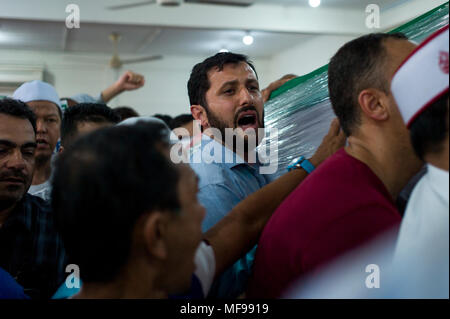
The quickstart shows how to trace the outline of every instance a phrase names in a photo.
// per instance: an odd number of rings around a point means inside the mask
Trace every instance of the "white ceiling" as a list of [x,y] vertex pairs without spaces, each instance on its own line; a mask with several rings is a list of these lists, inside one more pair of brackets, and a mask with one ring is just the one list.
[[[369,4],[375,3],[381,6],[389,5],[397,1],[387,0],[321,0],[321,5],[322,7],[351,9],[358,8],[365,8]],[[309,7],[308,0],[243,0],[243,2],[252,2],[255,4],[266,4],[284,6],[292,6]],[[108,0],[109,5],[113,6],[114,5],[130,4],[142,2],[145,2],[145,0]],[[234,0],[238,2],[240,0]]]
[[[247,8],[233,8],[221,6],[186,4],[172,8],[163,8],[155,4],[123,10],[113,11],[105,8],[111,5],[133,3],[143,0],[81,0],[75,1],[80,7],[81,29],[67,29],[64,22],[67,15],[64,8],[69,2],[57,0],[0,0],[0,49],[24,49],[58,51],[62,52],[111,53],[113,48],[108,36],[112,32],[118,32],[122,38],[119,44],[119,53],[123,55],[142,56],[153,54],[207,56],[224,47],[231,51],[241,52],[257,58],[267,57],[301,43],[316,34],[358,35],[367,32],[364,26],[365,5],[376,2],[384,9],[410,1],[408,0],[322,0],[322,5],[318,8],[313,9],[309,7],[306,0],[255,0],[255,5]],[[242,37],[248,29],[256,40],[252,46],[245,46],[242,42]]]
[[215,30],[187,29],[164,27],[141,26],[85,23],[80,29],[73,29],[69,31],[60,22],[12,20],[0,19],[0,49],[18,49],[94,53],[113,53],[113,45],[108,36],[113,32],[120,34],[121,39],[118,45],[118,54],[129,55],[177,55],[200,56],[212,54],[225,47],[230,51],[243,52],[253,57],[265,57],[270,56],[284,49],[301,42],[310,37],[309,35],[286,33],[276,33],[255,31],[251,33],[256,40],[252,46],[243,45],[242,38],[246,33],[240,30]]

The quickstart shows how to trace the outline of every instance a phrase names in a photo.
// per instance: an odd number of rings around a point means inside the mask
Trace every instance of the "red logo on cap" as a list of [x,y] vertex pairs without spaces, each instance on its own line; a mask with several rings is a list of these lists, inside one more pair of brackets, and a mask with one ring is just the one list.
[[444,51],[440,51],[439,65],[441,69],[445,74],[449,74],[449,53]]

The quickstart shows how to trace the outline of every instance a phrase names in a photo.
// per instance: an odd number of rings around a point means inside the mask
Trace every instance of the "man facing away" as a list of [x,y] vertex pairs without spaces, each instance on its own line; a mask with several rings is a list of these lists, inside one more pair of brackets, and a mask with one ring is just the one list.
[[111,108],[103,104],[89,103],[81,103],[71,107],[65,111],[63,120],[61,126],[61,151],[73,144],[76,139],[91,132],[101,128],[117,124],[121,119]]
[[333,108],[348,139],[348,145],[331,157],[316,170],[281,204],[268,223],[260,239],[255,260],[254,275],[250,283],[249,297],[279,297],[298,277],[315,270],[340,255],[351,250],[399,224],[401,217],[394,203],[397,196],[413,175],[419,171],[422,163],[414,154],[406,127],[390,90],[390,80],[400,64],[416,47],[401,34],[371,34],[359,38],[344,45],[331,60],[328,71],[330,96]]
[[201,223],[206,211],[197,200],[198,178],[188,165],[172,163],[170,156],[169,131],[165,125],[154,121],[145,123],[139,121],[135,124],[126,124],[101,129],[80,138],[60,155],[57,161],[53,181],[52,204],[56,217],[56,222],[71,260],[78,266],[83,284],[81,291],[73,298],[166,298],[171,294],[189,292],[188,297],[200,298],[207,295],[212,281],[255,244],[268,218],[285,196],[304,179],[305,173],[301,170],[292,171],[246,198],[206,233],[202,234]]

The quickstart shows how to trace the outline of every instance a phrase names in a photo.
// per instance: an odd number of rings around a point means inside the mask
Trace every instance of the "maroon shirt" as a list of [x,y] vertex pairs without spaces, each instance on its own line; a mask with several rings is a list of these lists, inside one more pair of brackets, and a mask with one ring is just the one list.
[[248,298],[273,298],[278,297],[303,274],[310,271],[357,246],[400,223],[401,218],[391,196],[382,182],[367,165],[347,154],[342,148],[320,166],[292,192],[278,208],[266,226],[259,241],[255,259],[253,274],[249,284]]

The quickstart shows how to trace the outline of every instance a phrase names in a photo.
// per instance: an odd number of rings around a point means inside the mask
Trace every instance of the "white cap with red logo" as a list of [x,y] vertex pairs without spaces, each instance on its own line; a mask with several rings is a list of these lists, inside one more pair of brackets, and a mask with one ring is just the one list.
[[404,61],[395,74],[392,80],[391,87],[392,92],[407,127],[429,106],[438,99],[449,91],[449,26],[447,25],[429,37]]

